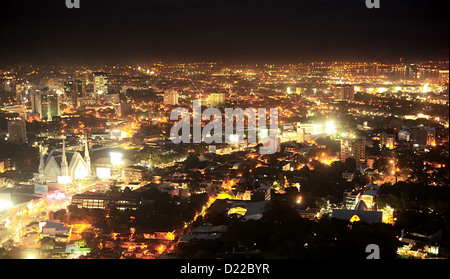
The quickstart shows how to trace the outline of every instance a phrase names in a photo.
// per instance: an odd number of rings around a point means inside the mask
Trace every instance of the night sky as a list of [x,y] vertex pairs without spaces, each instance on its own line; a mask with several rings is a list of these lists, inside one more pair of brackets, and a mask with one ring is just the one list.
[[8,4],[3,1],[0,10],[1,38],[0,43],[0,64],[33,63],[106,63],[162,61],[166,62],[219,61],[234,63],[293,63],[318,60],[325,61],[387,60],[396,61],[401,57],[412,60],[449,59],[449,21],[447,0],[381,0],[381,9],[366,9],[365,0],[120,0],[81,0],[81,9],[66,9],[65,0],[14,1]]

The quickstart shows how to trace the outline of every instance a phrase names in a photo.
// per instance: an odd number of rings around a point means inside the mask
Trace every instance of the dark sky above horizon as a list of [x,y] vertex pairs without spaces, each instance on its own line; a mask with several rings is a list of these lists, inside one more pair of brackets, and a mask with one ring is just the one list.
[[449,59],[449,18],[446,0],[381,0],[381,9],[366,9],[365,0],[120,0],[81,0],[81,9],[66,9],[65,0],[23,0],[1,5],[0,12],[1,35],[0,48],[0,64],[31,63],[77,63],[98,62],[104,63],[170,61],[190,61],[199,60],[238,63],[295,63],[305,61],[397,60],[401,57],[414,60]]

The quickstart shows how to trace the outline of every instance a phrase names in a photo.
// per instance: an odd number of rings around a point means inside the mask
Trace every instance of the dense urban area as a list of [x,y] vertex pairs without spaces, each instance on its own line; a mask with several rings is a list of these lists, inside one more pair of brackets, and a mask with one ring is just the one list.
[[[0,259],[47,259],[70,258],[99,259],[201,259],[332,258],[363,259],[367,257],[366,247],[371,244],[378,245],[382,259],[406,258],[425,259],[449,258],[449,61],[407,61],[401,59],[391,62],[317,62],[279,65],[273,64],[232,65],[219,62],[94,65],[18,65],[0,68]],[[218,108],[223,115],[226,108],[278,109],[278,128],[260,125],[255,129],[259,139],[276,134],[276,153],[261,154],[264,143],[247,140],[252,128],[245,121],[243,138],[233,135],[219,143],[173,143],[170,131],[177,120],[171,120],[171,112],[178,107],[192,112],[195,99],[201,101],[201,109]],[[203,118],[202,127],[211,120]]]

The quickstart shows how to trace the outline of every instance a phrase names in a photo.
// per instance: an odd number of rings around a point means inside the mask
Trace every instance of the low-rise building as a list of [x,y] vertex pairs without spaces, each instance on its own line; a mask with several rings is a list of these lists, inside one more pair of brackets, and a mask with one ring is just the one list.
[[370,210],[371,210],[375,207],[376,201],[376,197],[377,191],[372,189],[365,191],[364,194],[361,195],[361,201],[362,199]]
[[77,194],[72,197],[72,201],[71,205],[75,205],[80,208],[97,209],[103,209],[103,210],[107,209],[116,208],[120,210],[130,209],[135,210],[138,208],[140,202],[137,198],[125,197],[123,195],[119,196],[110,196],[95,194]]
[[297,211],[300,217],[303,218],[307,219],[312,220],[318,219],[320,216],[320,212],[317,210],[305,210],[297,209]]
[[363,200],[360,200],[355,208],[356,209],[333,209],[332,214],[332,218],[340,219],[343,220],[347,220],[351,222],[355,222],[360,221],[365,222],[370,224],[377,223],[382,223],[383,215],[382,211],[375,211],[369,210],[367,206]]
[[350,209],[354,209],[356,205],[359,200],[361,195],[360,191],[354,190],[355,189],[352,189],[344,191],[343,197],[343,201],[345,208]]
[[58,221],[45,221],[39,223],[39,229],[41,238],[47,237],[55,239],[55,241],[60,242],[69,242],[71,236],[72,228],[66,226],[62,223]]
[[144,177],[146,173],[146,168],[142,166],[128,166],[123,169],[123,177],[125,181],[130,182],[139,182],[144,180]]

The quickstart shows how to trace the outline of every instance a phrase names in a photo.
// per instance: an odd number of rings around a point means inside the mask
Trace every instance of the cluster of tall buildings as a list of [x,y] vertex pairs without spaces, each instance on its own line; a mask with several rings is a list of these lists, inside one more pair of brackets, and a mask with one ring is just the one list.
[[33,84],[28,81],[18,82],[15,86],[16,91],[15,98],[18,105],[24,104],[29,104],[31,112],[27,112],[28,120],[36,119],[37,120],[51,120],[56,116],[60,116],[61,112],[61,103],[69,104],[75,107],[83,106],[100,102],[118,104],[120,100],[119,94],[112,94],[109,89],[109,78],[107,73],[103,71],[98,71],[93,73],[93,83],[87,86],[88,79],[85,80],[77,78],[65,80],[59,83]]
[[60,116],[60,95],[61,95],[58,91],[54,90],[50,90],[46,88],[42,90],[36,90],[31,93],[31,107],[32,113],[36,113],[39,114],[40,119],[45,119],[50,120],[56,116]]
[[410,142],[411,140],[412,144],[418,147],[432,146],[435,145],[435,128],[426,127],[422,126],[418,126],[414,127],[410,127],[409,130]]
[[80,106],[80,98],[82,98],[86,96],[85,87],[83,81],[79,80],[71,80],[64,83],[64,90],[66,98],[75,106]]
[[[397,140],[400,142],[409,142],[415,148],[423,148],[437,145],[436,144],[436,130],[434,127],[416,126],[411,127],[404,127],[398,133],[396,138],[395,134],[384,132],[380,133],[380,147],[390,149],[395,149]],[[341,138],[341,161],[344,161],[348,158],[354,158],[358,164],[358,162],[363,163],[366,159],[366,139],[363,137],[351,137]]]

